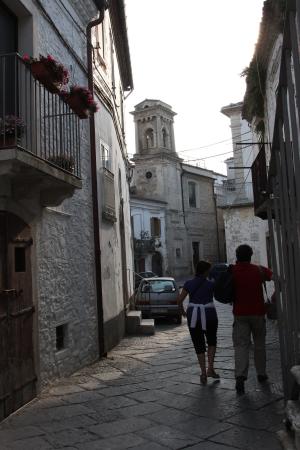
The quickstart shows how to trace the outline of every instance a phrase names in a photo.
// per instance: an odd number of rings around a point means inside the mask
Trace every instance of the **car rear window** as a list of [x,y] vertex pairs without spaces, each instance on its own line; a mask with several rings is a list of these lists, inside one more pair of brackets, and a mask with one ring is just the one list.
[[176,289],[175,283],[171,280],[152,280],[148,282],[144,282],[142,286],[142,292],[152,292],[156,293],[161,292],[174,292]]

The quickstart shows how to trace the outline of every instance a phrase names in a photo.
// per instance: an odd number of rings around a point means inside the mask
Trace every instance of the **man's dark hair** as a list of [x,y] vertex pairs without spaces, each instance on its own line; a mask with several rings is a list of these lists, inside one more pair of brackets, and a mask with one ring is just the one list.
[[201,275],[203,274],[211,268],[211,264],[207,261],[202,260],[198,262],[196,266],[196,270],[195,271],[196,275]]
[[245,244],[238,246],[236,250],[236,258],[238,262],[250,262],[253,254],[253,250],[252,249],[249,245]]

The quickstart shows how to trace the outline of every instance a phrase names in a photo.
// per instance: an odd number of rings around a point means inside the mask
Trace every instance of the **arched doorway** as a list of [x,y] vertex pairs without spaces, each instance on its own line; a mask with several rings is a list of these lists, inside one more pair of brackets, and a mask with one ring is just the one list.
[[19,218],[11,213],[0,211],[0,421],[36,396],[36,378],[34,364],[33,337],[33,320],[34,308],[32,300],[31,255],[32,240],[30,227]]
[[155,252],[152,256],[152,271],[159,276],[162,276],[162,257],[160,253],[159,252]]

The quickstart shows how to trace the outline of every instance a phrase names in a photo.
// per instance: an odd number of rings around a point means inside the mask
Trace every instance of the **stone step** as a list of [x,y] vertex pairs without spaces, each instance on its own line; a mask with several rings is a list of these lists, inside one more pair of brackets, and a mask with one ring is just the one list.
[[155,334],[155,326],[154,319],[142,319],[140,326],[140,333],[146,335],[151,335]]
[[288,432],[284,430],[281,430],[277,432],[277,434],[278,438],[284,450],[297,450],[292,437]]
[[291,373],[294,377],[298,385],[300,386],[300,365],[296,365],[292,367],[290,371]]
[[139,332],[140,324],[141,326],[142,315],[141,311],[132,310],[132,311],[127,312],[126,317],[126,332],[129,334],[135,334]]

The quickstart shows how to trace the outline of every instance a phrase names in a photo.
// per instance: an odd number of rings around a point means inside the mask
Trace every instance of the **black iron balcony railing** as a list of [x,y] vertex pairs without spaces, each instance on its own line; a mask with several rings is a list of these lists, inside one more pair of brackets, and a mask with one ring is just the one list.
[[134,250],[135,254],[142,255],[146,255],[150,253],[155,253],[156,250],[155,245],[155,239],[153,238],[149,239],[134,239]]
[[79,119],[59,95],[50,92],[32,76],[30,65],[26,64],[18,54],[0,55],[0,149],[17,147],[18,149],[31,154],[62,170],[80,178],[80,132]]

